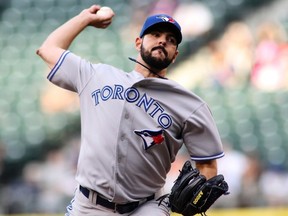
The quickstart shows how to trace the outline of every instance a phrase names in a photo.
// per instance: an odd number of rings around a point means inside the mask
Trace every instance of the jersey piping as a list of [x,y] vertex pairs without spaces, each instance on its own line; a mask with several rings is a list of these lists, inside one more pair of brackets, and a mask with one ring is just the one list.
[[62,64],[65,59],[65,57],[71,52],[67,50],[68,51],[63,52],[56,64],[52,69],[48,75],[47,78],[50,82]]
[[224,152],[220,152],[222,153],[214,155],[204,157],[190,156],[192,158],[190,159],[196,161],[200,161],[203,160],[201,161],[206,160],[211,160],[220,158],[224,156]]

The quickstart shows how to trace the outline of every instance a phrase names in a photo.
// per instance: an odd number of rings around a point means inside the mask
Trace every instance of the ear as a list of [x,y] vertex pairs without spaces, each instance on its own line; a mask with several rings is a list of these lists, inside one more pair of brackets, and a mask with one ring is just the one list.
[[142,42],[142,38],[138,37],[137,37],[135,41],[135,46],[136,50],[140,51],[140,49]]
[[173,58],[172,63],[174,63],[179,53],[179,52],[180,51],[176,50]]

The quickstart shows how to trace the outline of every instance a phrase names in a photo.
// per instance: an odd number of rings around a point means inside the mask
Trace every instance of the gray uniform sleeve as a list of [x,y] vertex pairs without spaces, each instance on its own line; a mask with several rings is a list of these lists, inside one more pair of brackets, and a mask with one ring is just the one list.
[[56,85],[62,88],[72,91],[76,92],[80,94],[82,90],[93,75],[95,71],[95,67],[93,67],[91,63],[70,52],[71,51],[65,51],[61,56],[56,64],[49,74],[48,73],[47,79]]
[[192,113],[185,123],[183,134],[183,139],[192,160],[198,161],[201,160],[207,160],[216,159],[224,156],[222,144],[220,136],[214,120],[212,116],[211,112],[207,105],[204,102],[201,106]]

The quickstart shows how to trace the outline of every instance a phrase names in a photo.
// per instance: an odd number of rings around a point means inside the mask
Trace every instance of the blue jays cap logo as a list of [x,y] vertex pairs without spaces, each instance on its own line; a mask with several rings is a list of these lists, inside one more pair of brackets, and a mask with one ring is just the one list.
[[158,15],[160,16],[156,16],[156,18],[161,19],[162,19],[162,21],[166,22],[175,23],[176,21],[171,17],[169,17],[165,15]]
[[148,130],[135,130],[134,133],[141,137],[141,138],[143,142],[143,146],[145,150],[147,150],[153,146],[156,145],[160,144],[164,142],[163,130],[154,131]]

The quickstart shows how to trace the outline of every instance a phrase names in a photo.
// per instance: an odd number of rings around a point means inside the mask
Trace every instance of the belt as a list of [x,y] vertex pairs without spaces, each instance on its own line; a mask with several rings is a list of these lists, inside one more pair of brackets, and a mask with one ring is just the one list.
[[[143,199],[143,201],[130,202],[125,204],[119,204],[112,202],[111,202],[105,198],[102,197],[97,194],[96,203],[97,204],[107,208],[112,209],[115,211],[116,211],[121,214],[123,214],[131,212],[137,208],[141,203],[149,201],[154,199],[155,195],[154,194],[148,197]],[[89,199],[90,190],[80,185],[79,188],[83,195]]]

